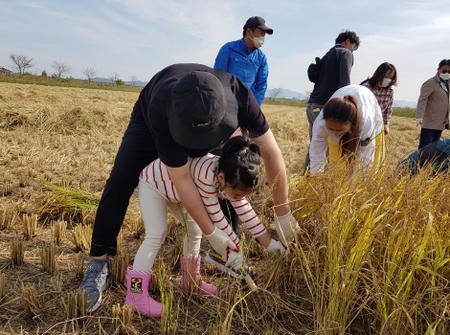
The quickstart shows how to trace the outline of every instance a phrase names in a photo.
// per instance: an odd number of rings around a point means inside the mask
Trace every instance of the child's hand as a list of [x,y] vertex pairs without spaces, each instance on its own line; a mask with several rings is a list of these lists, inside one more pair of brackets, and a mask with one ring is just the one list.
[[240,271],[243,265],[243,257],[242,252],[235,252],[230,250],[228,253],[228,260],[225,265],[231,267],[236,270]]
[[204,235],[209,241],[211,245],[221,256],[224,261],[228,260],[227,259],[228,249],[232,250],[239,253],[239,246],[235,244],[225,232],[215,227],[214,232],[209,235]]
[[284,253],[286,250],[283,245],[279,241],[272,239],[266,250],[272,254],[278,253],[284,254]]

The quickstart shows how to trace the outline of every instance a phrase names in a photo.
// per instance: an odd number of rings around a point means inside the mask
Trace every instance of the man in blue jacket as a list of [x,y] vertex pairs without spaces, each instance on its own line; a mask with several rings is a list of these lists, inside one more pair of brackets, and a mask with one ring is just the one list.
[[243,38],[236,41],[226,43],[220,50],[215,60],[214,69],[222,69],[236,76],[249,87],[260,106],[263,101],[267,87],[268,69],[267,59],[265,55],[260,49],[264,43],[265,34],[273,35],[273,29],[267,26],[264,19],[258,16],[255,16],[248,19],[243,28]]

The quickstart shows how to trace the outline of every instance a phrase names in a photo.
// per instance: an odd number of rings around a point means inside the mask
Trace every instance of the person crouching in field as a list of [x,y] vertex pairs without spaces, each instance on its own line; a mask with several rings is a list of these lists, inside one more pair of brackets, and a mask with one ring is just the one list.
[[358,85],[350,85],[337,90],[325,105],[313,125],[313,136],[310,147],[311,174],[324,170],[327,163],[327,149],[329,153],[329,158],[331,162],[345,156],[353,171],[357,171],[358,166],[364,169],[378,165],[384,157],[384,147],[383,118],[376,97],[368,88]]
[[[140,207],[146,231],[145,238],[137,253],[132,267],[127,270],[127,285],[128,289],[125,304],[131,306],[134,310],[152,317],[158,317],[165,312],[161,304],[150,297],[148,293],[148,283],[155,258],[163,242],[167,226],[167,206],[172,211],[179,221],[184,223],[185,235],[181,267],[182,275],[180,287],[187,288],[190,279],[200,286],[203,295],[209,296],[217,294],[217,289],[214,285],[203,282],[200,273],[201,258],[199,255],[202,231],[189,214],[181,206],[180,199],[164,164],[158,158],[141,171],[138,187]],[[195,158],[188,158],[189,170],[206,209],[216,229],[224,231],[236,245],[235,251],[220,251],[222,255],[228,255],[227,264],[239,272],[243,264],[242,254],[239,250],[239,239],[230,226],[220,207],[219,198],[230,200],[240,219],[256,239],[271,253],[282,252],[286,250],[280,242],[272,239],[245,197],[257,189],[261,181],[261,160],[259,147],[241,135],[230,139],[225,143],[221,157],[210,154]]]
[[415,176],[419,171],[419,169],[430,166],[434,174],[448,171],[450,167],[450,138],[446,139],[433,142],[415,151],[398,164],[401,170],[409,172],[411,176]]

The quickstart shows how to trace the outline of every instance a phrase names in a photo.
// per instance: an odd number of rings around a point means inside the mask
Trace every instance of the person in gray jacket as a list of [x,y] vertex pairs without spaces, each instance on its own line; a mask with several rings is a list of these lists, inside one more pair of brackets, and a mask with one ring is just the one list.
[[[357,50],[360,44],[360,40],[356,33],[351,31],[344,31],[338,35],[335,41],[335,45],[326,53],[320,61],[318,68],[318,76],[308,102],[306,110],[309,126],[309,137],[311,142],[312,136],[312,130],[313,124],[320,112],[322,108],[335,91],[350,84],[350,79],[351,69],[353,65],[353,51]],[[304,169],[305,173],[309,165],[309,153],[306,154]]]
[[416,112],[416,126],[421,126],[419,149],[431,143],[439,140],[444,129],[449,129],[450,100],[449,95],[450,63],[450,59],[444,59],[439,63],[436,75],[425,82],[421,87],[420,94],[417,105]]

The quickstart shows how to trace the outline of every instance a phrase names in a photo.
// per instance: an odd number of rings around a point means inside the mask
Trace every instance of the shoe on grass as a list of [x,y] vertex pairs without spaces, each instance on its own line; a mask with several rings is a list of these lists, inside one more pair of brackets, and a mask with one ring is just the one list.
[[111,280],[111,272],[108,260],[103,260],[91,259],[85,275],[79,289],[80,290],[84,289],[84,290],[88,291],[88,297],[86,307],[86,312],[93,312],[97,310],[100,306],[102,298],[102,292],[109,287]]

